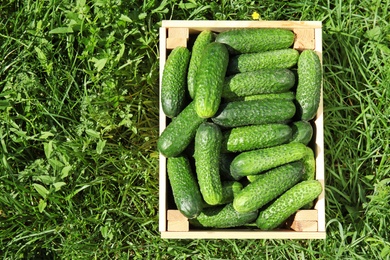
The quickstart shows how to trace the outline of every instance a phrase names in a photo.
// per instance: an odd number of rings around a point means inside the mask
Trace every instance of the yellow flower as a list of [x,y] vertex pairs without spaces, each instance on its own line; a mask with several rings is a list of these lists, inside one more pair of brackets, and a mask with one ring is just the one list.
[[255,12],[252,13],[252,19],[257,20],[260,18],[260,14],[259,13],[255,11]]

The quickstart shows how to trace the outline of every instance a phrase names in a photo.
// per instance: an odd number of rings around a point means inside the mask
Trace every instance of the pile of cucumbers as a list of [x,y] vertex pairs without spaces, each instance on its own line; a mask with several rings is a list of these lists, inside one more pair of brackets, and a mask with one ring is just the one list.
[[298,51],[292,48],[296,36],[291,30],[272,28],[247,28],[229,30],[218,33],[207,30],[202,31],[196,38],[191,50],[185,47],[177,47],[170,52],[166,61],[161,82],[161,105],[166,117],[171,118],[159,138],[157,145],[159,152],[167,158],[167,173],[176,206],[190,221],[192,225],[205,228],[225,228],[249,226],[256,226],[262,230],[271,230],[282,226],[291,215],[301,208],[312,208],[316,199],[322,191],[322,184],[315,179],[315,155],[310,147],[313,135],[313,121],[319,107],[322,75],[321,63],[318,54],[313,50]]

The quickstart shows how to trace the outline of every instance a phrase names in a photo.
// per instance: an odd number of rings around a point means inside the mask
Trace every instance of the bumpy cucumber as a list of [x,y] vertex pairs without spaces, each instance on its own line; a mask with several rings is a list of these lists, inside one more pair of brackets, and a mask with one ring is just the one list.
[[306,147],[306,150],[305,155],[302,159],[302,161],[304,164],[305,169],[305,173],[303,179],[304,180],[314,180],[315,178],[316,168],[316,164],[314,152],[310,147]]
[[313,134],[313,128],[311,124],[309,122],[305,121],[296,121],[291,124],[292,132],[292,136],[290,142],[298,142],[308,145],[312,138]]
[[315,116],[319,107],[321,91],[322,73],[321,63],[319,57],[314,50],[305,50],[299,55],[298,66],[298,84],[296,92],[296,98],[298,106],[298,113],[301,119],[307,121],[313,119]]
[[198,69],[200,62],[202,56],[205,48],[208,44],[214,41],[214,35],[212,31],[208,30],[203,30],[197,37],[193,45],[192,49],[191,58],[189,63],[187,81],[188,88],[189,94],[191,98],[194,98],[195,92],[194,88],[195,84],[194,84],[196,73]]
[[[221,153],[220,156],[220,161],[219,166],[220,164],[220,170],[221,180],[237,180],[240,178],[236,179],[231,175],[230,170],[230,165],[233,160],[235,156],[235,154],[233,153]],[[222,148],[221,146],[221,150],[222,152]]]
[[246,176],[248,181],[251,183],[257,180],[258,179],[262,178],[266,175],[264,174],[259,174],[255,175],[250,175]]
[[229,59],[229,55],[225,45],[214,42],[209,44],[205,48],[198,67],[194,83],[195,93],[194,102],[195,100],[195,108],[198,115],[203,118],[210,118],[216,113],[220,105],[224,80]]
[[188,65],[190,58],[190,53],[188,49],[184,47],[180,46],[172,50],[167,59],[164,68],[162,77],[161,88],[161,103],[163,111],[167,117],[174,117],[178,115],[184,107],[186,99],[185,100],[187,85],[186,87]]
[[187,157],[183,156],[179,156],[177,157],[172,157],[167,159],[167,167],[168,177],[172,190],[175,203],[179,211],[185,216],[190,219],[198,216],[203,208],[203,202],[199,187],[194,175],[193,175],[191,167]]
[[[229,203],[233,202],[234,197],[242,190],[243,186],[243,184],[237,181],[223,181],[222,184],[222,200],[220,201],[218,205],[228,204]],[[204,207],[209,207],[214,206],[216,205],[211,205],[205,204]]]
[[223,198],[221,204],[227,204],[233,202],[234,197],[241,191],[243,187],[242,183],[241,183],[237,181],[225,181],[222,183],[223,191]]
[[248,96],[244,97],[244,100],[248,101],[251,100],[261,100],[272,99],[277,101],[278,100],[287,100],[292,101],[295,99],[295,95],[294,92],[288,91],[290,92],[279,93],[261,94]]
[[291,91],[287,91],[289,92],[278,93],[274,93],[260,94],[246,96],[242,97],[224,98],[224,102],[241,101],[260,100],[264,100],[271,99],[276,101],[274,102],[278,102],[278,100],[285,100],[294,101],[295,99],[295,93]]
[[216,114],[212,119],[213,122],[224,127],[234,127],[255,124],[263,124],[283,122],[292,118],[295,114],[296,108],[294,102],[289,100],[279,100],[276,102],[273,100],[251,100],[249,101],[238,101],[223,103]]
[[168,125],[161,134],[158,140],[157,145],[158,150],[166,157],[173,157],[178,155],[183,152],[193,139],[199,125],[205,121],[205,119],[199,117],[195,110],[194,103],[192,102],[185,107],[181,113],[175,118]]
[[317,198],[321,194],[322,190],[322,186],[320,182],[316,180],[311,180],[307,181],[303,181],[297,184],[280,196],[280,197],[264,210],[260,212],[259,216],[256,221],[256,225],[263,230],[271,230],[276,228],[280,225],[299,209],[303,206]]
[[302,162],[299,161],[283,165],[270,170],[263,174],[265,176],[257,179],[245,187],[234,197],[233,203],[234,209],[240,212],[248,212],[259,209],[283,193],[301,180],[304,169]]
[[240,176],[255,175],[275,167],[302,159],[307,153],[306,146],[300,143],[290,143],[277,146],[255,150],[251,151],[243,152],[237,155],[232,162],[230,166],[231,174],[234,176]]
[[194,154],[196,171],[201,193],[205,202],[210,205],[216,205],[220,203],[223,197],[222,190],[222,185],[219,170],[219,158],[221,147],[222,137],[222,133],[218,126],[212,123],[204,122],[199,127],[196,132],[195,141],[195,152]]
[[230,53],[248,53],[261,52],[269,50],[281,49],[288,48],[293,44],[295,36],[293,32],[289,30],[284,29],[270,28],[246,28],[242,29],[234,29],[222,32],[217,35],[216,41],[227,45]]
[[290,68],[297,64],[299,56],[299,52],[294,49],[282,49],[284,50],[279,50],[263,52],[247,54],[243,54],[234,56],[229,60],[227,71],[228,74],[233,74],[242,72],[255,71],[261,69],[267,68],[271,69],[284,68]]
[[[306,154],[302,159],[303,165],[304,163],[305,172],[303,177],[302,180],[313,180],[315,179],[316,169],[316,164],[314,152],[310,147],[307,147],[306,150]],[[312,201],[307,204],[303,206],[303,209],[309,209],[313,207],[313,201]]]
[[215,228],[226,228],[242,226],[248,223],[252,222],[257,218],[258,214],[257,210],[252,212],[242,213],[238,212],[233,208],[233,204],[230,203],[225,205],[206,208],[205,207],[197,218],[191,219],[189,220],[192,225],[200,227]]
[[225,79],[222,95],[225,98],[229,98],[269,93],[279,93],[284,92],[288,90],[294,86],[295,82],[295,76],[293,72],[288,69],[263,69],[255,71],[240,73],[230,76]]
[[291,138],[292,132],[291,128],[285,124],[267,124],[263,125],[255,125],[239,127],[233,128],[223,133],[222,152],[239,152],[263,148],[279,145],[287,142]]

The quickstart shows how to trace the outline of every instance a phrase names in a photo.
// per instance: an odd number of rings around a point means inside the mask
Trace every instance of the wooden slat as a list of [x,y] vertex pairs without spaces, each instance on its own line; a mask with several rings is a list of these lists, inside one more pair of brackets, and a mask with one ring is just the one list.
[[179,27],[181,28],[168,28],[168,38],[189,38],[189,28],[185,28]]
[[169,49],[173,49],[179,46],[186,47],[187,47],[187,44],[188,38],[167,38],[166,41],[166,48]]
[[326,232],[310,232],[284,231],[265,231],[251,230],[247,231],[233,230],[219,230],[217,231],[200,231],[178,232],[161,232],[161,238],[180,239],[326,239]]
[[[167,191],[166,187],[167,183],[166,172],[166,159],[160,152],[159,157],[159,231],[161,232],[166,231],[166,217],[167,205],[166,201]],[[167,37],[165,28],[160,28],[159,31],[159,81],[161,87],[162,76],[165,62],[166,58],[166,37]],[[161,115],[164,115],[162,108],[161,102],[159,102],[159,133],[161,134],[164,129],[165,129],[166,125],[166,117]],[[158,90],[161,91],[161,88]]]
[[168,221],[167,224],[167,228],[168,232],[189,232],[189,222],[187,221]]
[[304,29],[300,29],[302,28],[298,29],[293,29],[294,32],[296,36],[294,43],[293,48],[301,51],[304,50],[309,49],[314,50],[315,48],[315,33],[314,28]]
[[167,230],[176,232],[179,231],[183,231],[188,232],[189,230],[189,222],[187,218],[178,210],[168,210],[167,213]]
[[168,37],[166,40],[166,48],[169,49],[173,49],[179,46],[186,47],[187,47],[187,42],[189,38],[189,28],[185,28],[179,27],[181,28],[168,28]]
[[292,225],[291,226],[292,229],[297,232],[316,232],[318,229],[318,222],[316,221],[294,221]]
[[312,231],[318,231],[318,224],[317,219],[318,221],[318,211],[316,210],[298,210],[294,216],[293,221],[290,227],[292,229],[296,231],[301,231],[305,232]]
[[[317,200],[315,207],[318,211],[318,232],[325,232],[326,228],[325,209],[325,177],[324,154],[324,135],[323,112],[323,81],[322,81],[320,102],[316,117],[314,122],[316,126],[315,145],[316,163],[316,179],[320,181],[322,185],[323,190]],[[315,50],[319,56],[322,64],[322,53],[323,49],[322,40],[322,28],[315,28]]]
[[167,213],[167,220],[178,221],[187,221],[187,218],[178,210],[168,210]]
[[316,210],[298,210],[295,215],[294,217],[294,221],[317,221],[318,219],[318,211]]
[[249,27],[260,28],[294,28],[298,29],[301,28],[305,29],[310,28],[321,28],[323,24],[319,21],[217,21],[213,20],[201,21],[188,20],[190,21],[172,20],[162,20],[162,27],[171,28],[178,28],[187,27],[193,30],[199,30],[210,29],[217,32],[232,28],[245,28]]

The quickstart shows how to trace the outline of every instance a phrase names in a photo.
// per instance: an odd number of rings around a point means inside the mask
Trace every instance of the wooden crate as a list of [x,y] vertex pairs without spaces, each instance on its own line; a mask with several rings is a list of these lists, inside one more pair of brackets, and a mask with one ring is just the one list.
[[[325,239],[326,235],[325,226],[325,211],[324,190],[315,203],[314,209],[308,210],[300,210],[289,219],[289,229],[281,229],[270,231],[264,231],[254,228],[201,230],[190,227],[188,220],[181,213],[168,203],[169,190],[166,169],[166,158],[160,154],[159,167],[159,229],[162,238],[181,239]],[[178,46],[186,46],[203,30],[208,29],[216,32],[220,32],[234,28],[284,28],[292,30],[296,35],[295,41],[293,47],[298,50],[311,49],[316,50],[322,62],[322,23],[317,21],[192,21],[164,20],[160,29],[160,87],[161,85],[161,78],[168,51]],[[315,152],[316,162],[316,179],[320,181],[325,189],[324,176],[324,156],[323,133],[323,107],[322,90],[321,92],[321,101],[315,120],[314,118],[315,130],[313,148]],[[160,103],[160,135],[165,128],[167,120],[163,112]]]

